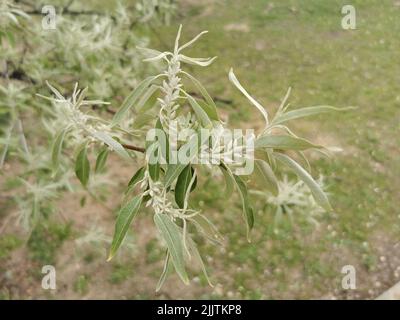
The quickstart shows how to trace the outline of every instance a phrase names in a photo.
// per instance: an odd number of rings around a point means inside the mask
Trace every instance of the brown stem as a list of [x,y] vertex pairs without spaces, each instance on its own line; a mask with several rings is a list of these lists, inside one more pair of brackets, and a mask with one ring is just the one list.
[[145,153],[145,148],[139,147],[132,145],[126,144],[122,144],[122,146],[126,149],[137,151],[143,153]]

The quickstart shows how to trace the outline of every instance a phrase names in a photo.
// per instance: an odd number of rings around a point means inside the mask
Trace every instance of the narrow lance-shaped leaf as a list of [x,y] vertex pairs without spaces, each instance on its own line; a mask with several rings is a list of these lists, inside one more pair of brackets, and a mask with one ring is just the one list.
[[[65,99],[60,92],[47,81],[46,82],[47,86],[49,87],[56,97],[58,99],[61,101],[64,101]],[[48,98],[47,96],[46,98]]]
[[166,257],[164,263],[163,270],[162,272],[159,280],[156,287],[156,292],[158,292],[161,288],[163,285],[169,272],[171,271],[173,266],[170,258],[170,254],[168,250],[167,249]]
[[185,196],[184,195],[183,208],[186,210],[189,204],[189,197],[191,192],[196,188],[197,184],[197,174],[194,168],[192,166],[191,169],[191,179],[188,185]]
[[179,54],[178,57],[179,61],[189,64],[201,66],[205,67],[206,66],[210,65],[217,57],[209,58],[195,58],[186,56],[182,54]]
[[107,145],[114,151],[116,152],[122,157],[126,159],[130,159],[130,155],[129,154],[119,142],[106,133],[104,132],[97,131],[92,134],[93,136]]
[[68,133],[68,128],[64,128],[66,129],[61,130],[57,135],[52,146],[52,160],[53,168],[57,168],[59,163],[59,159],[61,154],[63,142],[65,138],[67,131]]
[[188,47],[195,42],[203,35],[209,32],[207,31],[203,31],[201,32],[191,40],[188,42],[184,44],[178,48],[178,52],[180,52],[184,49]]
[[[190,185],[190,192],[192,192],[196,189],[197,185],[197,175],[194,168],[192,166],[191,171],[193,183],[192,180],[189,185]],[[193,179],[194,176],[194,181]]]
[[353,109],[355,109],[355,107],[351,107],[339,108],[331,106],[313,106],[311,107],[307,107],[299,109],[293,110],[280,114],[276,117],[273,119],[272,124],[278,124],[291,120],[323,113],[335,111],[345,111]]
[[227,197],[231,196],[232,193],[234,189],[235,181],[231,172],[229,168],[224,165],[220,165],[221,172],[223,173],[226,185],[224,193],[226,196]]
[[291,87],[289,87],[285,96],[281,102],[281,103],[279,107],[275,116],[275,119],[279,113],[280,114],[285,111],[285,109],[289,106],[287,105],[286,104],[286,103],[288,99],[291,92]]
[[199,104],[194,98],[187,94],[186,93],[187,98],[195,113],[197,118],[202,125],[202,126],[206,128],[210,128],[212,127],[212,123],[210,119],[207,114]]
[[175,189],[175,200],[180,209],[184,207],[185,196],[191,181],[192,177],[192,169],[190,164],[189,163],[179,175]]
[[140,129],[146,125],[150,123],[154,120],[155,116],[151,114],[147,113],[142,113],[142,112],[135,116],[132,126],[135,129]]
[[175,224],[169,216],[165,214],[156,213],[154,216],[154,221],[157,227],[169,250],[174,267],[179,276],[185,284],[188,284],[189,282],[188,276],[185,269],[184,250],[182,240],[182,234],[179,227]]
[[242,205],[245,218],[247,225],[247,237],[249,242],[249,234],[254,225],[254,215],[253,210],[249,203],[247,187],[243,180],[238,176],[237,175],[233,175],[238,190],[242,201]]
[[101,172],[104,168],[108,157],[109,151],[108,147],[104,147],[99,153],[96,160],[95,171],[97,173]]
[[200,254],[194,241],[189,237],[188,238],[188,248],[190,252],[191,256],[195,257],[194,258],[200,266],[205,277],[208,283],[212,288],[214,286],[209,278],[208,273],[202,258]]
[[218,114],[217,114],[215,109],[206,102],[202,100],[199,100],[197,101],[201,108],[202,108],[209,118],[211,120],[219,121],[219,119]]
[[253,98],[244,88],[240,83],[234,73],[232,67],[229,72],[229,79],[254,106],[260,111],[263,116],[265,120],[266,126],[267,126],[269,122],[268,118],[268,114],[264,107]]
[[[168,165],[164,179],[164,185],[166,188],[170,186],[180,174],[184,169],[189,162],[198,154],[199,146],[205,141],[199,141],[199,136],[193,135],[189,141],[179,149],[178,154],[178,159],[185,159],[184,163],[172,164]],[[200,139],[206,139],[209,135],[200,135]],[[187,156],[188,151],[189,155]]]
[[153,143],[147,149],[146,153],[147,155],[151,155],[149,159],[148,168],[149,174],[152,180],[154,181],[158,181],[159,177],[160,167],[160,161],[159,154],[160,150],[158,141]]
[[80,181],[83,186],[86,187],[89,179],[90,169],[90,164],[87,155],[87,144],[85,144],[80,150],[77,156],[75,164],[75,172],[77,177]]
[[121,208],[118,214],[117,221],[116,221],[114,234],[108,259],[107,261],[111,260],[117,251],[121,244],[124,238],[133,219],[137,214],[139,210],[142,200],[142,196],[136,196],[131,199],[128,203]]
[[169,54],[166,52],[161,52],[157,50],[143,47],[137,46],[136,47],[136,48],[143,52],[146,57],[143,61],[156,61],[163,58],[167,56]]
[[188,73],[183,71],[180,71],[189,78],[200,92],[204,98],[209,107],[208,113],[207,111],[206,111],[209,117],[213,120],[219,121],[219,119],[216,105],[211,97],[207,91],[202,84],[198,80]]
[[181,173],[185,168],[186,166],[186,164],[172,164],[168,165],[166,173],[164,179],[164,185],[166,188],[170,186],[173,182]]
[[286,135],[266,135],[258,138],[255,142],[255,148],[271,148],[285,150],[304,150],[312,148],[322,148],[322,146],[316,145],[303,138],[299,138]]
[[293,170],[298,176],[310,189],[316,202],[327,211],[332,211],[332,208],[326,195],[323,191],[318,183],[314,180],[310,174],[295,161],[286,155],[279,153],[273,153],[273,156],[281,162],[283,163]]
[[133,187],[140,181],[143,179],[145,171],[145,167],[142,167],[138,169],[132,177],[128,184],[128,187],[132,188]]
[[135,107],[135,109],[138,113],[143,111],[145,111],[141,109],[147,109],[143,107],[146,105],[146,104],[157,90],[158,90],[158,86],[154,85],[151,85],[144,93],[138,102]]
[[140,97],[141,95],[148,86],[161,75],[157,76],[152,76],[147,78],[140,83],[139,84],[126,98],[117,112],[114,116],[112,120],[112,124],[113,126],[120,123],[124,117],[125,115],[134,104]]
[[300,151],[296,151],[296,152],[302,160],[304,163],[306,167],[306,170],[311,173],[311,166],[307,158],[304,153],[305,152]]
[[219,232],[212,222],[205,216],[201,214],[198,214],[190,218],[190,220],[201,233],[209,240],[213,243],[216,244],[222,245],[223,237]]
[[180,24],[175,41],[174,48],[174,53],[177,54],[178,52],[179,46],[179,42],[181,34],[182,28],[182,24]]
[[150,176],[153,181],[157,181],[159,180],[160,166],[158,162],[155,164],[149,164],[148,166],[149,170],[149,174]]
[[270,166],[266,161],[259,159],[255,159],[255,169],[256,169],[255,173],[261,178],[262,178],[263,182],[267,184],[267,187],[271,190],[274,195],[278,195],[279,191],[277,180],[273,171]]
[[272,149],[265,149],[261,151],[264,152],[265,152],[266,158],[267,156],[267,161],[273,171],[277,170],[276,169],[276,159],[272,157],[273,151]]

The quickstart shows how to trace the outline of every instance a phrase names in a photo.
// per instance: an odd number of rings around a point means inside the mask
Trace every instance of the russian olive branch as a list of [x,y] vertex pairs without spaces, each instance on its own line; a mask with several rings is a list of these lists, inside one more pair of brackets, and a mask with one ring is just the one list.
[[[282,164],[298,176],[309,189],[317,205],[328,212],[332,210],[329,200],[318,182],[294,159],[284,152],[293,150],[302,160],[306,159],[303,150],[325,150],[324,148],[294,134],[286,125],[288,121],[324,112],[346,110],[328,106],[316,106],[287,111],[288,92],[275,115],[271,117],[266,110],[241,84],[231,69],[229,73],[229,80],[261,114],[265,122],[265,127],[261,132],[248,138],[254,140],[254,146],[260,155],[256,160],[243,156],[240,142],[244,137],[233,138],[223,146],[204,145],[203,140],[187,163],[159,162],[150,162],[147,155],[150,151],[157,154],[158,160],[162,158],[162,147],[158,141],[146,141],[146,147],[139,147],[126,141],[144,132],[134,128],[135,120],[145,113],[149,117],[144,120],[148,126],[172,135],[191,130],[192,134],[182,139],[181,144],[170,144],[168,148],[177,147],[177,152],[184,152],[183,145],[198,140],[201,129],[207,129],[211,131],[208,141],[219,141],[225,128],[219,117],[214,100],[200,82],[182,69],[182,65],[187,64],[204,67],[210,65],[216,58],[194,58],[183,55],[182,51],[198,40],[205,32],[201,33],[185,44],[180,45],[181,26],[180,26],[172,52],[140,48],[148,58],[143,61],[163,61],[166,65],[165,71],[145,79],[129,94],[113,117],[111,121],[90,115],[80,110],[81,106],[90,105],[98,107],[106,102],[85,100],[86,89],[82,90],[75,87],[71,98],[65,99],[57,89],[48,84],[56,98],[45,98],[51,100],[55,108],[55,114],[67,120],[68,124],[61,126],[54,139],[52,150],[54,167],[58,165],[64,141],[69,145],[75,145],[77,155],[74,172],[84,187],[88,185],[91,170],[87,152],[101,145],[97,156],[95,173],[105,167],[108,151],[114,151],[126,159],[132,159],[126,149],[147,154],[142,160],[143,164],[134,174],[128,184],[124,199],[116,220],[114,235],[107,260],[112,259],[121,245],[133,220],[144,206],[152,208],[154,223],[167,248],[164,268],[157,286],[157,292],[166,279],[169,269],[174,268],[178,275],[185,284],[189,283],[187,265],[198,264],[211,286],[204,263],[191,234],[192,230],[196,230],[212,243],[221,244],[223,238],[208,217],[190,203],[190,195],[196,189],[198,176],[201,172],[195,160],[205,153],[210,159],[220,159],[206,164],[204,168],[218,167],[225,180],[227,194],[236,190],[241,201],[248,240],[255,221],[254,210],[250,200],[251,194],[248,190],[248,181],[256,175],[263,178],[263,190],[267,193],[280,194],[278,164]],[[236,170],[244,163],[256,161],[255,172],[240,177]],[[239,161],[226,162],[223,155],[228,152],[242,155]],[[186,90],[183,78],[192,82],[198,93]]]

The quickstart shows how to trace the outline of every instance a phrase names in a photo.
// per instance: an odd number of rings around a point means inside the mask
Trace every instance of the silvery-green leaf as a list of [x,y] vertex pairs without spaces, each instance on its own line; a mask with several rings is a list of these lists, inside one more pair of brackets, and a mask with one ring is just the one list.
[[247,186],[246,185],[242,179],[238,176],[237,175],[233,175],[238,190],[242,201],[242,205],[246,223],[247,225],[247,237],[249,241],[249,234],[254,225],[254,213],[252,208],[249,203]]
[[305,169],[304,169],[295,161],[286,155],[279,153],[273,153],[273,156],[278,160],[286,165],[294,171],[297,175],[310,189],[316,202],[327,211],[331,211],[333,210],[326,195],[323,191],[320,186]]
[[150,99],[158,89],[158,86],[154,85],[151,85],[144,93],[135,106],[135,109],[138,113],[138,115],[142,114],[140,113],[146,111],[152,106],[149,107],[146,107],[146,103],[151,100],[153,100],[154,99]]
[[99,153],[96,160],[95,171],[97,173],[101,172],[104,168],[108,157],[109,151],[108,147],[104,147]]
[[226,187],[224,193],[227,196],[225,197],[230,197],[234,189],[235,181],[231,172],[229,168],[224,165],[221,165],[220,168],[222,173],[223,173],[225,180]]
[[161,53],[157,56],[151,58],[147,58],[142,61],[146,62],[152,62],[163,59],[164,58],[169,54],[167,52],[163,52]]
[[229,72],[229,79],[242,93],[261,113],[263,115],[266,125],[267,126],[269,122],[268,118],[268,114],[264,107],[253,98],[244,88],[240,83],[236,77],[234,73],[232,67]]
[[283,112],[287,106],[286,105],[287,99],[289,98],[291,91],[291,87],[289,87],[286,94],[281,103],[278,109],[276,114],[278,115],[279,114]]
[[199,263],[203,273],[208,283],[212,288],[213,286],[213,285],[210,280],[204,263],[202,258],[198,250],[196,245],[193,240],[189,237],[188,238],[188,248],[191,255],[197,262],[198,263]]
[[210,105],[206,102],[202,100],[199,100],[198,103],[205,112],[209,118],[209,119],[217,121],[220,121],[219,117],[215,109]]
[[149,174],[151,178],[153,181],[157,181],[159,180],[160,168],[159,162],[158,162],[154,164],[149,164],[148,166],[149,170]]
[[193,65],[204,66],[202,67],[210,65],[217,57],[209,58],[194,58],[179,54],[179,61]]
[[156,61],[161,59],[167,56],[169,54],[166,52],[161,52],[157,50],[153,49],[146,48],[137,46],[136,48],[143,52],[143,54],[148,58],[146,58],[142,61]]
[[182,24],[180,24],[175,41],[174,48],[174,53],[178,53],[179,46],[179,42],[181,34],[182,28]]
[[59,163],[59,159],[61,154],[63,142],[67,132],[68,132],[68,128],[65,128],[59,132],[56,136],[54,142],[52,146],[52,160],[53,168],[57,168]]
[[155,163],[148,163],[148,168],[149,174],[152,180],[154,181],[158,181],[159,177],[160,168],[159,153],[159,146],[158,142],[155,142],[149,146],[146,152],[148,154],[153,154],[155,155],[155,159],[154,157],[153,162],[155,161]]
[[190,164],[189,163],[179,175],[175,189],[175,200],[179,208],[183,208],[184,206],[185,197],[191,181],[192,177],[192,169]]
[[277,180],[273,171],[270,166],[266,161],[259,159],[255,159],[255,172],[258,177],[262,178],[263,182],[267,184],[268,188],[271,190],[274,195],[278,195],[279,191]]
[[107,145],[114,151],[116,152],[122,157],[126,159],[130,159],[130,155],[128,153],[120,143],[105,132],[97,131],[92,134],[93,136]]
[[5,13],[2,13],[7,16],[17,25],[19,25],[19,23],[16,17],[11,13],[6,11]]
[[170,254],[168,250],[167,251],[166,257],[165,259],[162,273],[161,274],[160,278],[157,284],[156,291],[157,292],[160,290],[164,283],[168,274],[172,269],[173,266],[170,258]]
[[217,112],[217,108],[213,100],[204,87],[198,80],[188,73],[183,71],[181,72],[188,77],[193,83],[200,92],[204,98],[208,106],[208,110],[205,110],[209,117],[213,120],[219,121],[218,113]]
[[311,172],[311,166],[307,158],[304,153],[305,152],[300,151],[296,151],[296,152],[300,157],[303,161],[306,166],[308,172]]
[[167,168],[166,173],[164,179],[164,185],[166,188],[170,186],[181,173],[185,168],[187,164],[169,164]]
[[178,52],[179,52],[188,47],[195,42],[203,35],[209,32],[207,31],[203,31],[200,33],[191,40],[180,47],[179,46]]
[[190,181],[184,198],[183,207],[184,208],[186,209],[188,206],[189,197],[191,192],[196,188],[197,184],[197,174],[194,168],[192,166],[191,169],[191,179]]
[[139,113],[134,119],[133,124],[133,128],[135,129],[139,129],[153,121],[155,117],[154,115],[147,113]]
[[77,177],[80,181],[83,186],[86,187],[89,179],[90,168],[90,164],[87,155],[87,144],[85,144],[78,153],[75,164],[75,172]]
[[[79,106],[81,105],[84,99],[86,93],[88,89],[86,86],[85,88],[81,90],[78,97],[76,101],[76,105]],[[89,103],[95,104],[101,101],[86,101]],[[78,86],[78,83],[76,83],[75,86],[76,90]]]
[[165,214],[156,213],[154,216],[154,221],[157,227],[169,250],[174,267],[179,276],[185,284],[188,284],[189,282],[188,276],[185,269],[184,250],[182,239],[182,234],[180,228],[172,221],[171,217]]
[[107,261],[111,260],[117,251],[121,244],[124,238],[133,219],[138,212],[142,201],[142,196],[136,196],[130,200],[127,204],[123,206],[120,210],[116,221],[114,234],[112,242],[111,247]]
[[[60,92],[47,81],[46,82],[47,86],[49,87],[56,97],[58,99],[61,101],[64,101],[65,99]],[[47,98],[49,97],[44,97]]]
[[10,11],[29,20],[31,19],[31,17],[23,11],[18,9],[11,9]]
[[[197,155],[199,150],[199,146],[201,146],[209,137],[208,133],[200,135],[193,135],[185,144],[181,146],[178,152],[178,164],[168,164],[166,172],[164,179],[164,185],[166,188],[170,186],[180,174],[184,169]],[[185,159],[184,163],[179,162],[180,159]],[[202,139],[204,141],[198,141]]]
[[212,222],[205,216],[201,214],[198,214],[190,218],[190,220],[201,233],[209,240],[213,243],[216,244],[222,245],[223,237],[219,232]]
[[285,113],[280,114],[273,120],[272,124],[277,124],[282,123],[287,121],[304,117],[311,116],[317,114],[329,112],[334,111],[345,111],[353,109],[355,109],[355,107],[338,108],[337,107],[329,106],[313,106],[311,107],[307,107],[299,109],[289,111]]
[[131,188],[133,187],[140,181],[144,178],[145,168],[146,167],[140,167],[132,177],[128,184],[128,187]]
[[162,131],[165,138],[165,142],[160,143],[160,150],[161,152],[160,157],[167,163],[169,163],[169,157],[170,147],[169,140],[169,136],[165,131],[162,126],[160,119],[158,118],[156,122],[155,128]]
[[255,148],[271,148],[283,150],[304,150],[312,148],[322,148],[322,146],[317,145],[313,144],[305,139],[286,135],[265,135],[258,138],[255,142]]
[[207,114],[199,104],[194,98],[187,94],[186,93],[187,98],[195,113],[197,118],[203,127],[207,128],[211,128],[212,127],[212,123],[210,119]]
[[142,81],[126,98],[117,112],[114,116],[112,120],[112,124],[113,126],[120,123],[126,114],[129,110],[135,103],[136,102],[151,83],[161,76],[162,75],[157,75],[159,76],[151,76]]

